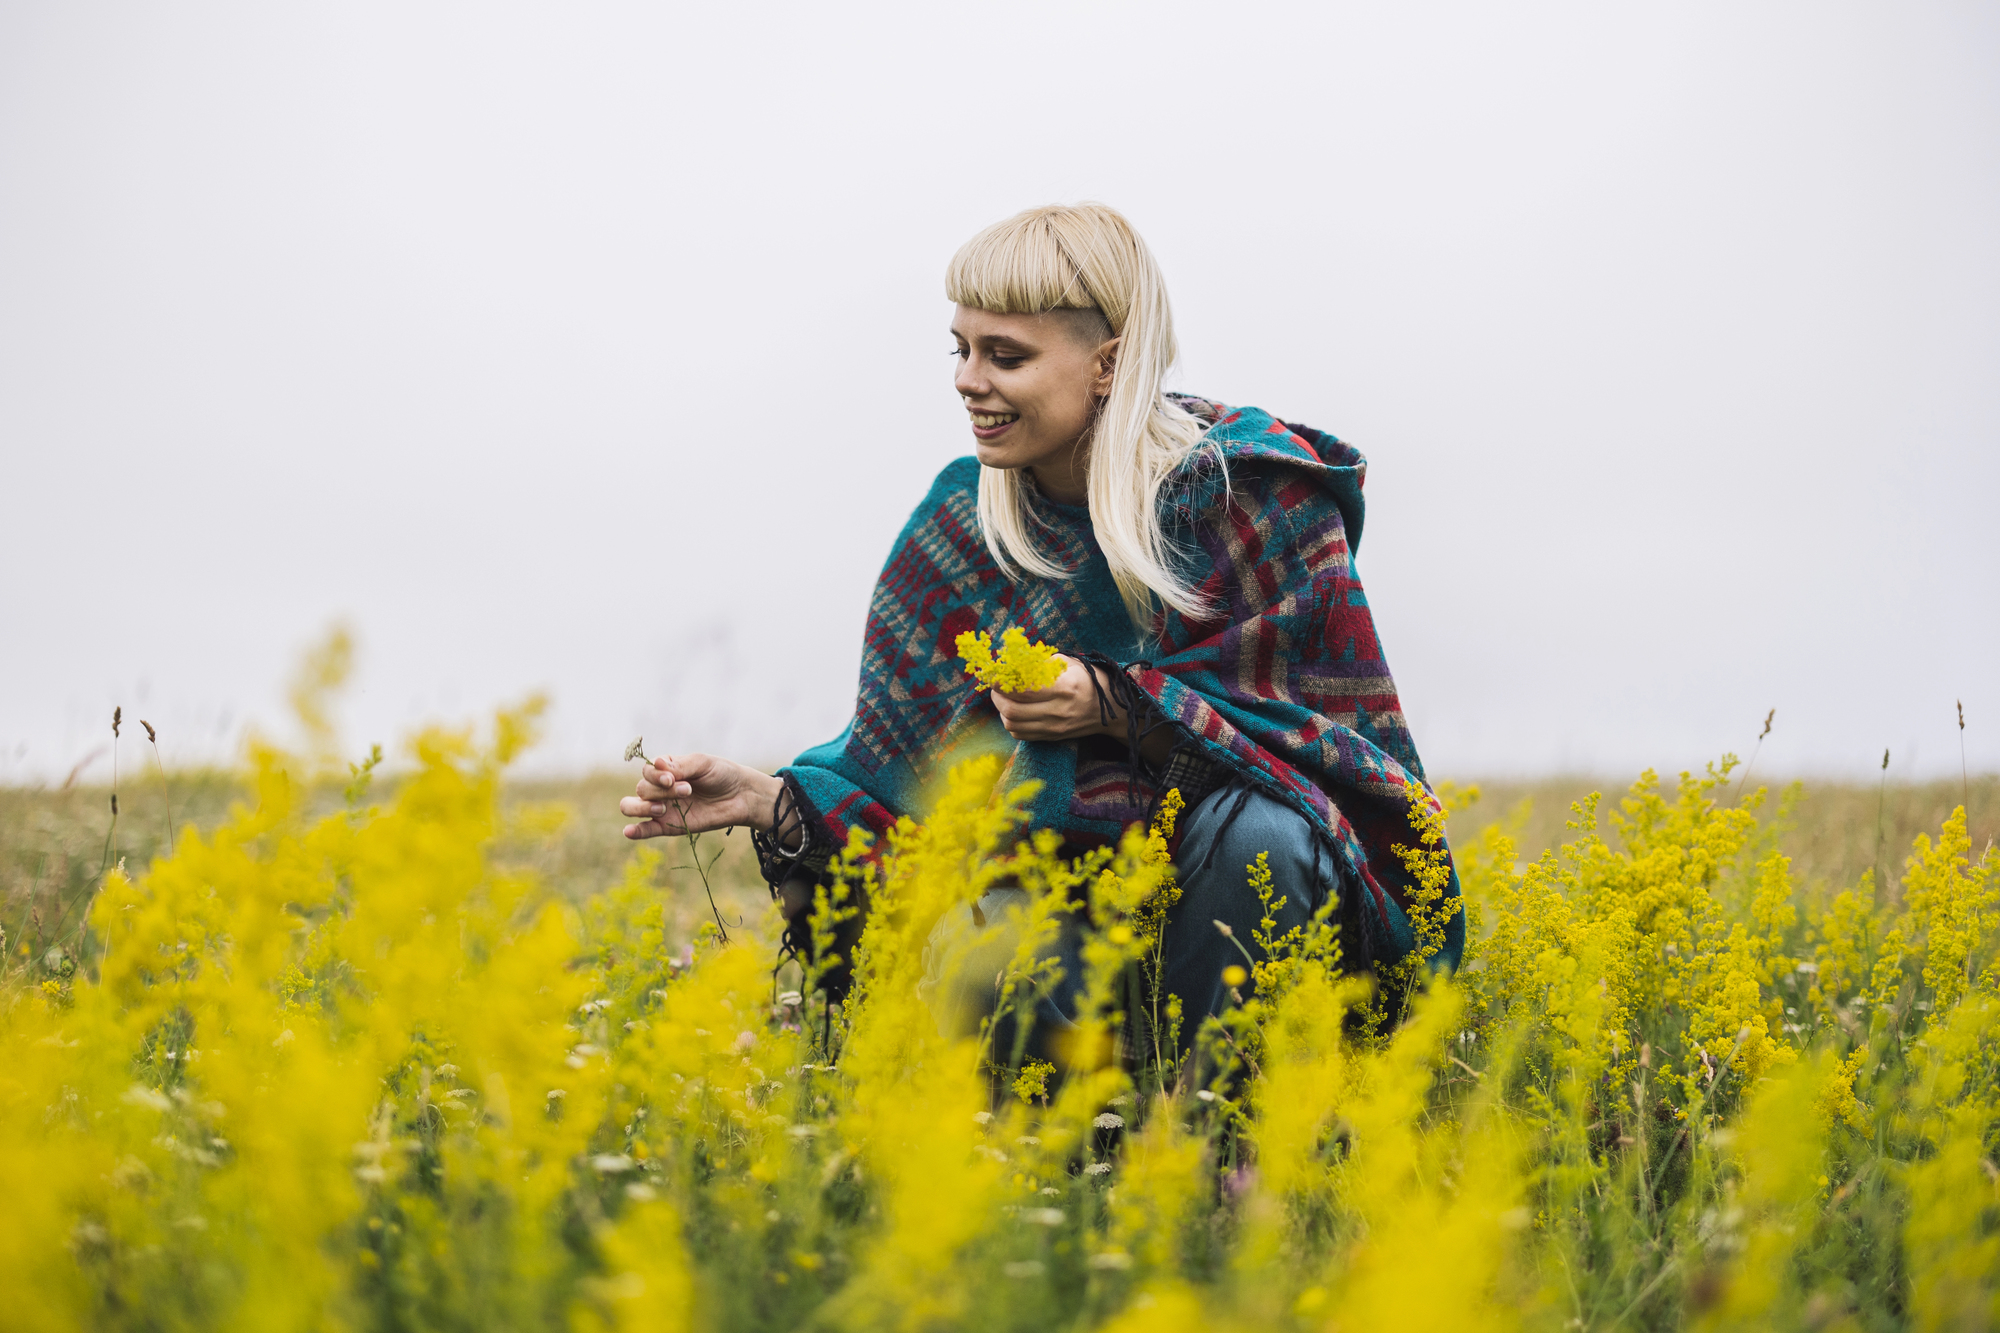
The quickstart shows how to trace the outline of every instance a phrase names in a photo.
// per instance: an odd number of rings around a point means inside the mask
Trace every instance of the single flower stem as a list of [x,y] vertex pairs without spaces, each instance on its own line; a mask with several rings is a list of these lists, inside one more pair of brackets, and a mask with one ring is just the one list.
[[114,735],[113,748],[113,780],[110,798],[111,819],[107,831],[99,875],[100,881],[109,867],[118,816],[118,751],[119,729],[122,707],[114,711],[113,728]]
[[[699,833],[687,832],[691,856],[713,913],[723,944],[729,943],[729,937],[714,897],[706,869],[702,864],[698,846]],[[679,799],[675,797],[674,804],[685,831],[688,827],[686,811]]]
[[171,791],[170,780],[166,773],[156,738],[151,741],[155,755],[156,763],[162,778],[169,837],[168,853],[172,852],[176,837],[171,808]]
[[1218,929],[1242,954],[1246,963],[1254,971],[1255,961],[1246,949],[1236,937],[1232,929],[1217,919],[1214,923]]

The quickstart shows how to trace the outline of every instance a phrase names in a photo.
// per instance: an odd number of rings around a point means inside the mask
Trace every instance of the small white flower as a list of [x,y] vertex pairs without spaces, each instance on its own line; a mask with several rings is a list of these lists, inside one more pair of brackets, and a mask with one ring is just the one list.
[[1043,1187],[1039,1192],[1042,1196],[1053,1198],[1058,1196],[1060,1191],[1053,1187]]
[[1117,1251],[1108,1251],[1091,1255],[1087,1261],[1089,1268],[1104,1270],[1121,1270],[1130,1268],[1133,1261],[1129,1254]]
[[787,990],[778,995],[777,1002],[780,1006],[791,1007],[798,1006],[802,1001],[802,996],[800,992],[795,990]]
[[1066,1215],[1061,1209],[1048,1207],[1024,1209],[1019,1214],[1021,1220],[1033,1224],[1053,1227],[1060,1225],[1066,1220]]
[[650,1201],[657,1197],[656,1191],[650,1186],[643,1183],[635,1182],[626,1185],[624,1191],[627,1197],[639,1201]]
[[1087,1175],[1099,1176],[1108,1174],[1113,1168],[1109,1162],[1096,1162],[1087,1165],[1084,1169]]
[[1194,1094],[1198,1099],[1204,1102],[1213,1102],[1217,1100],[1216,1094],[1207,1089],[1201,1089]]
[[990,1124],[994,1118],[992,1112],[982,1111],[974,1114],[973,1118],[975,1122],[983,1126]]
[[625,749],[623,757],[626,762],[643,757],[644,749],[642,736],[633,739]]
[[817,1125],[801,1123],[792,1125],[785,1131],[788,1135],[797,1139],[806,1139],[816,1136],[820,1131]]
[[1017,1145],[1030,1147],[1035,1146],[1039,1146],[1042,1140],[1038,1136],[1025,1135],[1016,1138]]
[[129,1088],[124,1097],[128,1103],[145,1106],[160,1112],[165,1112],[171,1109],[172,1103],[165,1095],[155,1090],[136,1084]]
[[603,1174],[617,1174],[632,1170],[635,1164],[632,1158],[623,1154],[601,1154],[590,1159],[590,1165],[597,1171]]
[[1126,1122],[1122,1116],[1112,1112],[1104,1112],[1095,1117],[1092,1123],[1098,1129],[1119,1129],[1124,1127]]
[[738,1034],[733,1044],[733,1049],[738,1052],[747,1052],[755,1047],[757,1039],[754,1033],[746,1030]]
[[1124,1106],[1130,1104],[1132,1098],[1127,1094],[1121,1094],[1110,1099],[1107,1105],[1116,1106]]
[[555,1088],[548,1091],[545,1095],[546,1100],[559,1100],[567,1097],[566,1089]]

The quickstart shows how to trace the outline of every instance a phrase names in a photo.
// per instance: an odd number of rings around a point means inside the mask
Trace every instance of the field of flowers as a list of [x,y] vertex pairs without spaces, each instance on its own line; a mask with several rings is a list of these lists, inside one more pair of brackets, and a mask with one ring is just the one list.
[[[1962,807],[1873,871],[1805,884],[1780,849],[1788,817],[1723,766],[1664,786],[1648,774],[1610,809],[1582,802],[1548,853],[1523,861],[1517,819],[1454,834],[1473,942],[1456,979],[1381,993],[1345,974],[1330,930],[1246,941],[1241,1009],[1194,1033],[1146,990],[1147,959],[1175,887],[1157,835],[1073,865],[1019,831],[1018,800],[977,760],[956,770],[927,822],[899,830],[879,867],[848,859],[868,912],[849,1003],[829,1009],[794,964],[773,975],[773,924],[724,891],[725,944],[686,865],[744,840],[621,853],[622,879],[588,895],[560,892],[544,862],[580,835],[545,804],[503,800],[501,775],[533,730],[528,711],[502,716],[488,739],[434,730],[412,744],[412,770],[378,793],[362,768],[329,803],[312,759],[257,749],[234,815],[201,822],[189,810],[234,788],[182,789],[177,840],[146,866],[65,869],[74,919],[11,917],[0,1022],[0,1323],[10,1328],[785,1329],[2000,1328],[2000,853],[1971,845]],[[990,1041],[947,1042],[922,995],[939,980],[924,946],[938,917],[1005,876],[1036,893],[1041,930],[1073,899],[1089,917],[1084,1031],[1059,1072]],[[1015,1006],[1052,981],[1024,949],[995,981]],[[1418,808],[1406,856],[1422,873],[1435,823]],[[857,901],[844,885],[817,903],[823,932]]]

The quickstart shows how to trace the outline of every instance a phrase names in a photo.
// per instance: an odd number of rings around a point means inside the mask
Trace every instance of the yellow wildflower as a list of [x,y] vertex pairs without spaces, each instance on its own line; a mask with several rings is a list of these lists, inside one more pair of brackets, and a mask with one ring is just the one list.
[[956,651],[965,664],[965,673],[975,677],[981,689],[996,689],[1006,693],[1028,693],[1048,688],[1063,674],[1064,662],[1055,649],[1044,643],[1031,643],[1020,627],[1009,627],[1003,632],[1001,650],[997,657],[993,654],[990,635],[983,632],[967,632],[960,634],[955,642]]
[[1056,1068],[1048,1062],[1031,1061],[1022,1066],[1011,1087],[1019,1100],[1025,1104],[1046,1100],[1048,1093],[1048,1081]]

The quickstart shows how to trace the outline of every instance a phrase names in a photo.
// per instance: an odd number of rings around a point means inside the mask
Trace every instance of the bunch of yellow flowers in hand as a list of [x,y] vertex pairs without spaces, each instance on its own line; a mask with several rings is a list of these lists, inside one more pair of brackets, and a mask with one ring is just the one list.
[[959,635],[955,642],[957,655],[966,662],[965,673],[973,675],[982,689],[996,689],[1009,694],[1028,693],[1048,688],[1061,677],[1065,664],[1055,649],[1043,643],[1031,643],[1019,627],[1010,627],[1003,632],[1001,650],[997,658],[993,655],[989,633],[968,631]]

